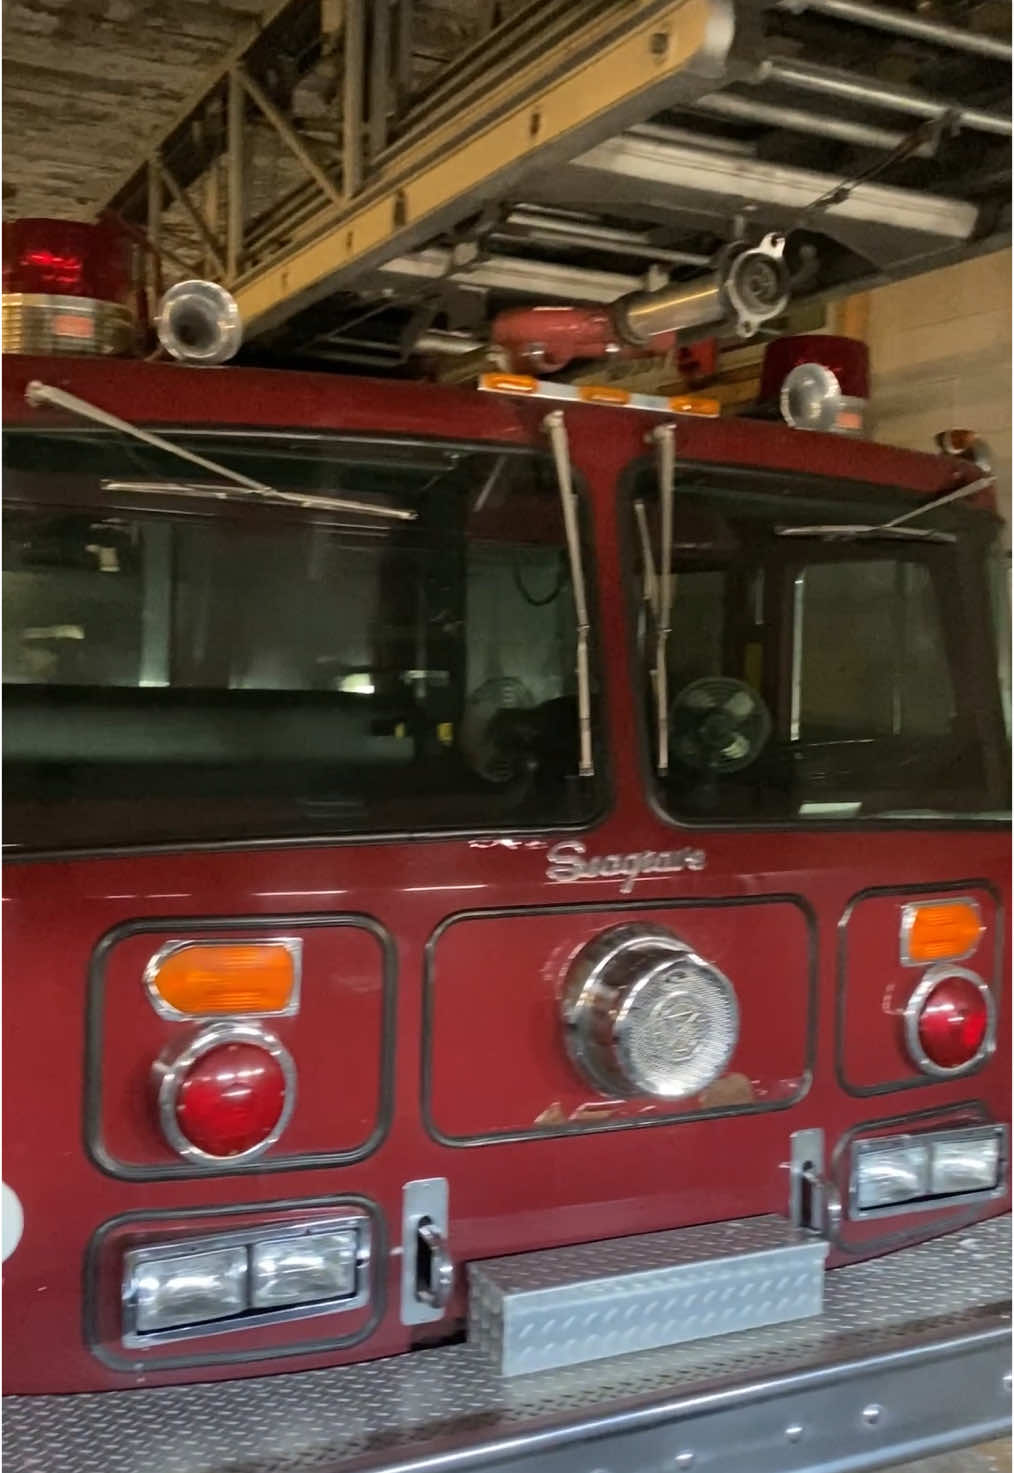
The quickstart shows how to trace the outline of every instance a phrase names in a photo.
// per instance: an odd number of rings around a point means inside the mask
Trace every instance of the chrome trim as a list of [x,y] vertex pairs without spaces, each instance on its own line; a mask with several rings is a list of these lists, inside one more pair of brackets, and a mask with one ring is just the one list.
[[792,652],[790,706],[790,742],[797,743],[800,739],[802,699],[803,627],[805,583],[805,569],[796,575],[793,581],[792,607],[793,611],[792,634]]
[[[1000,1125],[949,1128],[855,1139],[850,1150],[848,1186],[848,1217],[849,1221],[949,1210],[954,1207],[972,1204],[983,1204],[1003,1197],[1006,1193],[1010,1159],[1007,1127]],[[996,1183],[990,1188],[956,1194],[945,1194],[861,1209],[857,1200],[856,1166],[859,1157],[911,1145],[931,1145],[936,1140],[970,1140],[993,1135],[999,1140],[999,1147]]]
[[[997,1014],[996,1001],[991,989],[984,979],[972,970],[947,962],[935,964],[928,968],[908,999],[903,1014],[903,1020],[906,1044],[910,1059],[924,1073],[932,1077],[944,1079],[954,1078],[971,1072],[983,1063],[994,1051],[996,1042]],[[949,1068],[938,1065],[926,1055],[919,1040],[918,1025],[920,1012],[927,997],[937,986],[951,978],[962,979],[974,985],[985,1000],[987,1011],[987,1026],[981,1047],[974,1057],[960,1066]]]
[[590,618],[586,593],[580,529],[578,518],[578,498],[574,488],[566,422],[562,411],[556,410],[544,416],[543,427],[550,440],[563,518],[570,569],[576,624],[576,666],[579,736],[579,776],[595,776],[591,714],[591,682],[589,649]]
[[[429,1178],[405,1182],[402,1195],[401,1277],[400,1316],[402,1325],[411,1326],[441,1321],[453,1284],[453,1266],[446,1248],[449,1223],[449,1186],[446,1178]],[[428,1230],[430,1253],[435,1243],[440,1260],[434,1263],[437,1278],[420,1292],[419,1277],[419,1243],[424,1230]]]
[[[368,1213],[360,1212],[353,1215],[287,1224],[261,1224],[248,1229],[191,1238],[178,1238],[161,1245],[153,1243],[124,1253],[121,1283],[122,1343],[129,1348],[147,1347],[239,1330],[249,1330],[305,1318],[361,1308],[369,1302],[371,1289],[372,1230]],[[356,1288],[353,1295],[266,1310],[256,1310],[249,1305],[249,1258],[247,1274],[247,1310],[242,1313],[165,1331],[139,1332],[136,1328],[137,1291],[136,1270],[148,1261],[169,1259],[224,1248],[328,1234],[342,1230],[356,1233]]]
[[428,1283],[417,1285],[417,1298],[425,1304],[438,1309],[443,1309],[449,1301],[454,1284],[454,1265],[448,1250],[445,1237],[430,1220],[424,1219],[417,1228],[417,1239],[429,1252],[431,1268]]
[[977,949],[986,930],[979,901],[969,895],[956,895],[952,897],[910,902],[903,907],[900,931],[900,960],[904,966],[923,966],[927,963],[912,958],[909,949],[909,940],[915,917],[915,913],[919,910],[962,904],[974,909],[979,921],[979,932],[973,945],[965,951],[947,959],[939,961],[932,965],[947,965],[968,959]]
[[[295,1064],[290,1054],[273,1034],[251,1023],[223,1023],[210,1026],[178,1048],[167,1050],[155,1064],[158,1113],[163,1134],[170,1147],[186,1160],[215,1167],[253,1160],[262,1155],[279,1140],[290,1122],[296,1101],[297,1079]],[[184,1076],[196,1061],[213,1049],[232,1042],[248,1043],[266,1050],[281,1066],[285,1084],[285,1099],[279,1119],[271,1133],[262,1141],[247,1150],[228,1157],[215,1156],[198,1149],[181,1131],[175,1118],[180,1087]]]
[[671,423],[656,426],[653,432],[657,450],[657,466],[660,524],[660,550],[658,584],[658,620],[656,634],[654,681],[656,712],[657,773],[664,777],[669,771],[669,729],[668,654],[672,620],[672,603],[674,576],[672,570],[672,545],[674,530],[675,475],[676,465],[675,426]]
[[[145,967],[142,980],[152,1007],[160,1017],[174,1022],[223,1021],[230,1019],[290,1016],[299,1012],[302,978],[302,939],[297,937],[271,937],[267,938],[214,938],[206,940],[196,938],[174,939],[167,942],[150,957]],[[290,1000],[284,1008],[269,1011],[245,1013],[187,1013],[173,1007],[159,994],[155,982],[159,969],[168,957],[180,951],[197,947],[230,946],[251,945],[282,947],[291,955],[293,966],[293,984]]]

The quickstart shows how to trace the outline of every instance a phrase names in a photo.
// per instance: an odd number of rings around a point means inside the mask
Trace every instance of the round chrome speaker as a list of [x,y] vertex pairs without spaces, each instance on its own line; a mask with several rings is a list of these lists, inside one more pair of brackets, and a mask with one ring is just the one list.
[[568,974],[562,1006],[567,1045],[573,1062],[594,1086],[610,1096],[679,1099],[697,1094],[722,1075],[736,1045],[739,1028],[739,1009],[734,989],[726,977],[663,926],[628,924],[608,929],[588,943],[576,956]]

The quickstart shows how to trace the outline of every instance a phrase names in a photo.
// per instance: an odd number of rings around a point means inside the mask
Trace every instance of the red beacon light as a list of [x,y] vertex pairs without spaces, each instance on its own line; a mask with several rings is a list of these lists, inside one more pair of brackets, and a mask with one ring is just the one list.
[[813,334],[786,337],[773,342],[766,348],[762,372],[759,397],[760,405],[777,405],[783,419],[794,428],[860,437],[864,430],[865,412],[869,396],[869,356],[867,346],[859,340],[829,335]]
[[163,1060],[156,1067],[158,1113],[165,1140],[181,1156],[204,1164],[244,1161],[260,1156],[278,1140],[290,1121],[296,1098],[296,1071],[291,1057],[275,1036],[258,1026],[245,1023],[213,1024]]
[[135,339],[136,249],[116,222],[108,220],[96,224],[44,218],[29,218],[3,223],[3,345],[5,353],[45,355],[58,354],[112,355],[129,353]]

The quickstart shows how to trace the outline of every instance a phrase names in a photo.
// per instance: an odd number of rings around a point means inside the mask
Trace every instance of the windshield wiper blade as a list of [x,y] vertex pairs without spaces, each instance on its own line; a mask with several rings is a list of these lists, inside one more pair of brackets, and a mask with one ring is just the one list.
[[[251,494],[248,487],[194,482],[127,480],[104,479],[100,482],[103,492],[187,497],[225,501],[241,500]],[[378,514],[377,508],[366,504],[314,494],[266,492],[256,498],[259,504],[274,504],[291,505],[297,500],[300,508],[334,510]]]
[[860,524],[822,525],[778,527],[775,533],[780,536],[801,536],[821,537],[831,540],[846,540],[865,538],[892,538],[954,543],[957,539],[954,534],[926,528],[914,528],[909,525],[913,520],[948,504],[965,499],[994,484],[996,478],[990,474],[933,499],[881,524],[865,525]]
[[906,540],[945,543],[953,543],[957,541],[956,535],[932,529],[854,524],[818,524],[800,526],[776,527],[776,535],[783,537],[813,537],[828,541],[847,541],[877,539],[882,540]]
[[51,406],[124,434],[163,452],[198,466],[225,481],[232,483],[254,497],[274,503],[285,503],[301,507],[316,506],[396,520],[414,520],[417,514],[410,509],[386,507],[340,498],[312,496],[281,491],[244,475],[117,417],[98,407],[58,388],[34,380],[27,385],[25,399],[33,407]]

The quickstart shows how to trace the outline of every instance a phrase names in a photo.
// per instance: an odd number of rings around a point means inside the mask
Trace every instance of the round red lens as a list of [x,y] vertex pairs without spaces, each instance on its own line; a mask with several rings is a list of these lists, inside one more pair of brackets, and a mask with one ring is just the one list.
[[286,1101],[286,1081],[280,1062],[266,1049],[246,1042],[225,1042],[204,1052],[191,1066],[181,1082],[175,1106],[176,1121],[185,1138],[207,1155],[226,1158],[248,1151],[265,1142],[279,1124]]
[[918,1022],[918,1038],[926,1057],[939,1068],[948,1069],[960,1068],[974,1060],[984,1044],[989,1024],[989,1013],[986,999],[981,990],[965,978],[951,977],[943,980],[929,992],[920,1012]]

